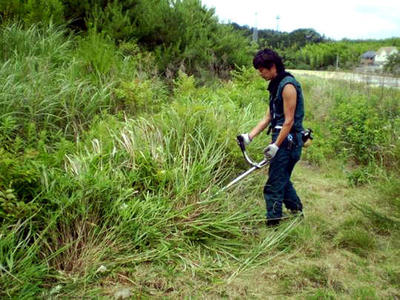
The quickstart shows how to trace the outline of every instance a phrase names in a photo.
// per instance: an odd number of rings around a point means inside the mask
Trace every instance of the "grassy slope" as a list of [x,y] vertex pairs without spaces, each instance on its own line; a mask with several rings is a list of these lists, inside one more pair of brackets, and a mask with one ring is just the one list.
[[[135,296],[180,297],[194,297],[263,298],[270,296],[276,297],[325,298],[338,297],[352,299],[356,298],[374,299],[400,296],[399,278],[400,270],[398,263],[400,242],[398,233],[391,235],[377,227],[356,208],[351,204],[359,202],[373,204],[378,200],[379,189],[373,186],[357,187],[349,187],[341,169],[336,166],[325,169],[311,166],[305,162],[301,162],[296,168],[293,180],[305,205],[306,219],[297,224],[292,231],[274,248],[261,253],[254,251],[258,244],[243,244],[243,248],[251,253],[247,258],[254,259],[251,264],[242,269],[243,264],[231,263],[218,264],[218,257],[204,256],[199,253],[188,254],[188,264],[172,265],[141,264],[133,268],[114,270],[113,276],[106,276],[101,280],[103,287],[95,286],[88,286],[83,294],[110,296],[123,287],[129,288]],[[255,210],[261,219],[265,208],[261,193],[265,175],[259,173],[238,186],[234,192],[243,191],[244,185],[252,184],[251,193],[246,200],[249,209]],[[280,226],[276,231],[265,228],[262,222],[252,224],[252,231],[248,233],[256,242],[283,232],[294,221],[288,221]],[[234,197],[231,201],[240,201],[240,197]]]
[[[256,79],[254,70],[238,72],[234,81],[223,83],[217,88],[206,87],[196,88],[194,79],[183,75],[175,81],[173,92],[169,96],[160,80],[131,72],[137,64],[146,65],[138,59],[123,60],[108,41],[95,36],[63,43],[62,34],[51,34],[43,41],[32,33],[13,28],[3,32],[5,60],[1,76],[7,84],[1,94],[2,113],[1,128],[7,156],[1,157],[5,188],[15,179],[34,190],[15,184],[21,198],[33,205],[20,209],[25,218],[11,215],[0,232],[0,297],[29,298],[42,296],[79,297],[111,296],[121,287],[127,287],[137,296],[153,296],[264,297],[268,293],[283,295],[386,296],[399,295],[398,234],[394,223],[372,214],[367,219],[352,203],[367,203],[387,213],[391,206],[380,188],[366,185],[356,188],[350,187],[340,166],[309,167],[303,163],[295,172],[294,179],[306,207],[306,220],[299,225],[297,219],[285,223],[276,231],[264,227],[264,208],[262,189],[266,176],[254,175],[227,193],[209,201],[217,184],[235,176],[244,166],[233,137],[255,125],[265,110],[265,82]],[[372,136],[381,114],[366,120],[362,117],[375,110],[356,111],[367,101],[374,101],[378,111],[396,116],[398,94],[389,90],[370,90],[354,84],[337,86],[321,81],[301,80],[306,95],[308,118],[318,137],[313,148],[304,158],[323,165],[341,145],[323,134],[327,126],[354,130],[342,133],[351,138],[347,150],[352,153],[362,150],[363,158],[380,158],[387,164],[399,157],[395,121],[385,126],[384,156],[374,157],[379,140],[358,139],[360,129]],[[367,167],[349,175],[364,184],[376,177]],[[267,141],[259,137],[251,146],[252,153],[260,153]],[[354,128],[343,121],[355,117],[359,118],[353,123],[366,125]],[[127,118],[109,116],[115,111],[124,112]],[[15,40],[16,51],[11,51],[9,40]],[[104,53],[108,53],[110,60],[103,60]],[[338,115],[338,120],[328,118]]]
[[294,176],[294,180],[303,199],[306,209],[306,219],[293,232],[287,241],[292,250],[286,255],[281,255],[265,266],[260,267],[243,274],[233,284],[237,293],[241,292],[249,296],[262,298],[264,295],[314,297],[336,297],[372,299],[377,298],[399,297],[400,293],[399,284],[399,274],[400,268],[398,264],[400,243],[398,232],[391,235],[381,229],[351,204],[356,203],[367,203],[378,206],[379,190],[374,186],[358,187],[349,187],[341,170],[334,167],[328,170],[311,167],[305,163],[301,163],[298,167]]
[[[264,227],[263,220],[265,209],[261,191],[267,174],[257,174],[243,181],[231,191],[212,202],[192,207],[203,196],[198,185],[202,184],[210,196],[213,183],[191,177],[212,178],[215,174],[205,167],[195,170],[200,158],[216,166],[228,154],[220,153],[216,156],[211,148],[205,147],[204,157],[180,161],[160,162],[159,167],[181,169],[181,165],[189,162],[186,175],[176,172],[169,188],[177,187],[175,199],[168,198],[168,194],[150,196],[145,200],[125,202],[141,217],[136,220],[129,214],[122,216],[127,219],[114,227],[109,220],[74,218],[71,224],[61,222],[54,236],[61,241],[57,248],[47,251],[50,255],[51,270],[43,270],[43,282],[35,281],[35,295],[70,297],[109,297],[124,286],[136,296],[180,297],[184,296],[241,298],[246,297],[263,298],[267,295],[288,296],[378,297],[399,296],[400,271],[397,263],[399,255],[399,232],[366,217],[351,204],[366,203],[383,210],[388,209],[378,188],[371,185],[351,187],[341,166],[332,164],[321,167],[311,167],[303,162],[295,169],[294,180],[306,209],[306,219],[300,223],[296,220],[285,222],[275,231]],[[186,89],[181,88],[178,94],[181,103],[176,103],[163,116],[159,131],[154,130],[151,119],[130,121],[103,132],[112,122],[106,119],[94,127],[85,139],[88,147],[98,148],[93,142],[97,139],[103,142],[98,152],[108,158],[113,144],[117,146],[115,159],[105,161],[111,169],[104,164],[104,174],[111,174],[114,179],[131,151],[168,151],[180,159],[182,153],[197,155],[195,143],[191,151],[180,145],[175,151],[173,141],[182,139],[181,145],[189,145],[193,142],[189,135],[171,135],[160,144],[161,130],[168,130],[174,124],[183,127],[177,131],[195,133],[194,128],[198,129],[197,138],[204,138],[207,134],[226,142],[238,129],[225,127],[230,132],[213,131],[207,132],[207,126],[201,127],[196,121],[203,120],[203,113],[212,124],[230,121],[221,119],[220,107],[209,105],[205,102],[196,106],[190,105],[181,93]],[[120,196],[118,181],[108,182],[106,176],[99,172],[103,160],[98,160],[96,151],[86,150],[71,156],[70,166],[66,164],[67,173],[73,173],[73,165],[84,167],[76,179],[79,184],[84,184],[86,192],[108,191],[107,185],[113,186],[112,192]],[[223,88],[210,95],[218,101],[227,95],[240,97],[245,94],[241,88]],[[119,137],[121,132],[125,134],[144,148],[132,149]],[[233,143],[222,149],[230,149],[229,158],[240,162],[240,152]],[[259,153],[266,141],[259,137],[252,145],[251,153]],[[149,238],[128,235],[135,230],[135,221],[143,227],[138,233],[146,233]],[[312,90],[310,99],[319,99],[320,84]],[[235,115],[234,124],[244,124],[247,116]],[[22,282],[27,276],[1,273],[3,277],[13,276]],[[228,173],[233,177],[240,170],[231,168]],[[124,203],[125,198],[115,198],[111,202]],[[108,268],[104,273],[97,271],[102,264]],[[197,188],[189,193],[185,190],[195,184]],[[189,93],[200,92],[188,86]],[[193,98],[203,99],[200,94],[193,94]],[[148,165],[144,162],[140,162],[140,169]],[[246,99],[253,99],[252,94],[246,94]],[[95,182],[85,180],[97,176]],[[246,114],[252,115],[252,109],[247,109]],[[77,177],[66,175],[66,180]],[[29,260],[25,266],[34,266]],[[127,189],[127,198],[132,198]],[[181,111],[175,117],[174,111]],[[73,234],[80,236],[77,241]]]

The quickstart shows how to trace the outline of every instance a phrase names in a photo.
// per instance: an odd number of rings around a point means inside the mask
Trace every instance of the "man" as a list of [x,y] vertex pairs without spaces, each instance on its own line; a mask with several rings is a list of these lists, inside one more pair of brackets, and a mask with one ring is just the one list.
[[290,179],[294,167],[300,158],[303,144],[302,135],[303,128],[302,123],[304,116],[304,101],[301,86],[291,74],[286,72],[281,58],[277,53],[270,49],[265,49],[258,52],[254,57],[253,62],[254,68],[258,70],[261,77],[269,81],[268,90],[270,94],[269,103],[269,108],[265,116],[250,132],[242,135],[245,144],[249,144],[255,137],[269,125],[272,132],[272,142],[264,151],[265,155],[271,158],[269,170],[269,177],[264,189],[264,197],[266,202],[267,212],[267,226],[277,226],[282,218],[282,201],[287,209],[296,214],[302,214],[302,204]]

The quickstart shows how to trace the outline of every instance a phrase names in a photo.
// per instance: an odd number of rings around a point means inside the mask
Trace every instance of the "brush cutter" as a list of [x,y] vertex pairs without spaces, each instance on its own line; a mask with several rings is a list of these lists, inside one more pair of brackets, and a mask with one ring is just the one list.
[[[264,159],[261,161],[257,163],[253,162],[251,158],[249,156],[246,151],[245,144],[243,137],[240,135],[238,136],[237,137],[237,142],[242,152],[245,159],[252,167],[248,170],[233,180],[224,187],[214,195],[214,196],[226,190],[256,170],[260,169],[270,164],[271,158],[264,154]],[[312,129],[308,128],[308,129],[302,131],[302,138],[304,145],[304,147],[308,147],[313,139],[313,137],[312,133],[313,133]]]
[[238,135],[240,136],[237,136],[237,142],[243,154],[244,158],[252,167],[248,170],[233,180],[220,190],[217,194],[226,190],[256,170],[260,169],[270,163],[270,158],[266,156],[265,156],[263,160],[257,163],[252,160],[249,156],[246,151],[245,144],[242,136]]

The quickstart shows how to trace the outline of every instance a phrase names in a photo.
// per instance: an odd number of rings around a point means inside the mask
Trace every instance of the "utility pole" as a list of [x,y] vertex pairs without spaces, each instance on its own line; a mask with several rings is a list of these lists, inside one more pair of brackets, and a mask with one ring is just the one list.
[[279,23],[280,17],[278,14],[276,17],[276,31],[279,31]]
[[336,59],[336,70],[338,70],[339,66],[339,54],[337,54]]
[[253,37],[252,35],[253,42],[257,43],[258,41],[258,31],[257,26],[258,26],[257,22],[258,24],[257,19],[258,14],[259,13],[255,12],[255,25],[253,29]]

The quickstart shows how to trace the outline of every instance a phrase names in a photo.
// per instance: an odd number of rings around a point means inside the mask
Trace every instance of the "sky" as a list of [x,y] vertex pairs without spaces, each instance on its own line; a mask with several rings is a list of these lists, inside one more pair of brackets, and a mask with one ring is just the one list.
[[301,28],[312,28],[322,35],[337,40],[345,38],[354,39],[380,39],[394,37],[400,37],[400,0],[325,0],[202,0],[202,4],[210,8],[215,8],[216,14],[221,22],[234,22],[242,25],[255,26],[260,29],[271,29],[289,32]]

